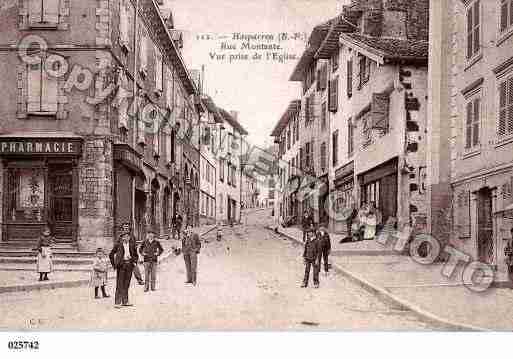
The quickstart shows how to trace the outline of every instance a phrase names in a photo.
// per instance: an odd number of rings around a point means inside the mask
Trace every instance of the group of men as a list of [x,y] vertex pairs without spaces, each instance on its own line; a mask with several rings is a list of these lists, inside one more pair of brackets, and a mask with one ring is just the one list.
[[[158,231],[153,227],[148,227],[146,231],[146,235],[141,245],[137,248],[136,240],[131,230],[130,223],[123,223],[120,227],[119,239],[114,245],[109,255],[110,262],[116,271],[115,307],[119,308],[123,306],[132,306],[128,298],[128,294],[132,273],[140,285],[144,285],[144,292],[156,291],[158,258],[164,251],[162,245],[157,239]],[[179,227],[173,231],[173,239],[177,237],[182,240],[182,253],[184,258],[187,275],[185,284],[191,284],[196,286],[197,280],[197,257],[201,248],[201,242],[198,234],[192,232],[192,227],[188,225],[184,233],[181,233],[181,222]],[[145,271],[144,282],[137,263],[143,263]]]

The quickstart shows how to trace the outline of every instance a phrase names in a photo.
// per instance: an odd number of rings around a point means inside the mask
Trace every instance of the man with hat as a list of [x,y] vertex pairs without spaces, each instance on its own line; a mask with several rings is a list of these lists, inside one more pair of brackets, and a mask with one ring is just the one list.
[[319,256],[319,267],[321,264],[322,260],[324,260],[324,269],[325,275],[328,275],[329,269],[329,267],[328,258],[331,251],[331,240],[328,232],[326,227],[322,226],[319,229],[318,236],[320,249]]
[[117,272],[115,298],[115,307],[119,308],[122,306],[133,306],[129,303],[128,296],[128,291],[134,266],[138,260],[138,255],[135,241],[130,235],[130,231],[122,231],[120,234],[120,239],[113,247],[109,255],[110,262]]
[[201,242],[198,233],[193,233],[192,228],[189,223],[186,228],[186,232],[182,240],[182,250],[186,268],[187,276],[186,284],[192,284],[196,287],[197,275],[197,271],[198,255],[200,252],[201,246]]
[[[139,285],[144,285],[144,281],[143,280],[142,275],[137,262],[135,264],[134,262],[133,274]],[[120,225],[120,232],[129,232],[130,234],[131,240],[133,240],[136,244],[136,240],[131,228],[131,224],[129,222],[125,222]]]
[[163,252],[163,249],[159,241],[155,239],[157,232],[154,227],[150,226],[146,231],[146,239],[139,248],[139,252],[144,259],[145,277],[145,287],[144,291],[148,293],[151,283],[151,290],[154,291],[156,290],[156,281],[158,258]]

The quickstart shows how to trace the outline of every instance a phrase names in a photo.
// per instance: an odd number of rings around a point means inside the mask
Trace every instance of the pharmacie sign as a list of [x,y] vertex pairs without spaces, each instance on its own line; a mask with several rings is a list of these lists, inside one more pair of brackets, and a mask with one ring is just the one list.
[[0,139],[0,155],[81,155],[81,144],[80,140],[74,139]]

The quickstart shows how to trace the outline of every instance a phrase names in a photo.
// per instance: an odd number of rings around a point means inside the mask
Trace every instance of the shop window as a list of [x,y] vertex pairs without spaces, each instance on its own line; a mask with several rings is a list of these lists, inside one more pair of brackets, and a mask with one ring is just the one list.
[[373,203],[377,206],[379,206],[380,200],[379,202],[380,196],[380,182],[379,180],[377,181],[371,182],[367,184],[363,187],[362,196],[362,204],[369,204],[369,205]]
[[40,222],[44,221],[45,193],[45,187],[46,187],[44,170],[39,168],[14,168],[7,171],[7,211],[6,215],[8,220],[16,222]]

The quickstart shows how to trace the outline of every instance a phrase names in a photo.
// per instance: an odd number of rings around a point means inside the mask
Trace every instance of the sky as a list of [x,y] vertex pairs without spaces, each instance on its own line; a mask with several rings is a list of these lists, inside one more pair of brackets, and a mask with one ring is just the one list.
[[[291,101],[300,97],[300,84],[288,80],[298,60],[287,60],[282,63],[275,60],[267,60],[266,54],[269,50],[240,50],[243,40],[232,41],[234,33],[255,34],[273,34],[273,40],[254,40],[252,44],[263,43],[267,45],[279,44],[282,48],[271,52],[291,54],[300,57],[306,46],[306,40],[314,26],[335,16],[343,1],[335,0],[165,0],[165,6],[173,11],[173,16],[176,29],[183,31],[184,39],[183,58],[189,69],[201,69],[203,64],[205,68],[204,86],[205,92],[212,96],[217,105],[229,111],[237,111],[240,124],[249,132],[248,141],[254,145],[267,147],[272,144],[271,131]],[[237,45],[237,50],[221,50],[221,42]],[[277,42],[278,33],[287,33],[289,37],[297,37],[285,41]],[[230,55],[235,56],[240,53],[249,56],[249,60],[233,59],[230,63]],[[213,52],[226,55],[224,60],[210,58]],[[263,56],[261,60],[251,59],[256,52]],[[219,36],[228,36],[221,40]]]

